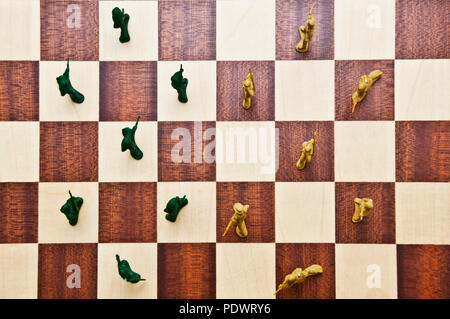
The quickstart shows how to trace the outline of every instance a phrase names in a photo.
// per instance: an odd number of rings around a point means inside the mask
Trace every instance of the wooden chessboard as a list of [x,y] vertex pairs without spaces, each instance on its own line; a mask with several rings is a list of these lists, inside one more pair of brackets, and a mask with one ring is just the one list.
[[[0,231],[0,298],[270,298],[287,273],[314,263],[322,265],[324,274],[307,279],[303,284],[281,291],[276,298],[450,298],[450,63],[449,22],[450,0],[170,0],[148,1],[48,0],[1,0],[0,5]],[[352,115],[350,98],[361,75],[378,68],[384,73]],[[221,237],[237,202],[250,205],[247,221],[249,236],[242,240],[232,231]],[[72,85],[86,96],[80,106],[60,96],[55,78],[63,73],[69,57]],[[300,55],[294,48],[299,39],[298,26],[304,23],[313,1],[316,26],[309,52]],[[140,115],[135,141],[145,154],[139,162],[120,149],[122,127],[131,127]],[[85,199],[77,226],[71,227],[59,210],[68,198],[68,191]],[[111,12],[116,5],[130,14],[129,30],[132,41],[123,45],[118,41],[120,30],[114,29]],[[188,104],[179,103],[169,80],[182,62],[188,81]],[[122,280],[117,273],[116,252],[148,281],[132,285]],[[357,225],[351,222],[355,197],[371,197],[375,203],[372,213]],[[189,201],[174,224],[165,220],[163,211],[169,198],[185,195]],[[295,168],[303,143],[317,131],[316,154],[303,171]],[[242,84],[251,65],[257,89],[249,111],[242,108]],[[73,274],[69,265],[79,265],[81,288],[67,288],[67,278]],[[184,162],[176,162],[182,134]]]

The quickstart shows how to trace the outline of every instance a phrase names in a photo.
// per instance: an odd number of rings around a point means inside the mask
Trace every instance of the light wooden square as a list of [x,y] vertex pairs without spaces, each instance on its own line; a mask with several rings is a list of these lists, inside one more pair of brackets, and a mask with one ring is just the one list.
[[450,244],[450,183],[396,183],[395,187],[396,195],[396,241],[400,244],[433,244],[446,245]]
[[0,249],[0,299],[37,299],[38,283],[38,244],[1,244]]
[[359,121],[347,122],[335,122],[335,181],[362,182],[391,182],[395,181],[395,123],[390,121]]
[[335,202],[334,183],[328,182],[305,182],[301,183],[287,182],[279,182],[275,184],[275,203],[276,211],[275,216],[276,238],[276,242],[297,243],[335,243]]
[[[79,183],[39,183],[38,236],[39,243],[98,243],[98,222],[99,218],[98,205],[98,183],[94,182],[81,182]],[[83,198],[83,203],[80,209],[78,223],[72,227],[64,214],[60,212],[60,209],[70,197],[69,189],[73,196]]]
[[216,34],[217,60],[275,60],[275,0],[217,0]]
[[449,88],[450,78],[450,60],[428,60],[395,60],[395,120],[450,120],[450,92]]
[[41,121],[99,121],[99,62],[93,61],[69,61],[69,65],[70,71],[69,76],[73,87],[84,95],[85,99],[81,105],[72,101],[68,94],[61,96],[56,78],[64,73],[67,65],[67,61],[52,61],[42,62],[41,60],[39,68],[39,104],[40,102],[39,116]]
[[342,60],[369,59],[395,59],[395,0],[372,0],[368,1],[356,0],[336,0],[334,6],[334,17],[335,60]]
[[[158,61],[158,121],[216,121],[216,61]],[[181,63],[184,70],[183,74],[188,80],[187,92],[188,102],[184,103],[178,101],[178,93],[171,85],[171,78],[175,72],[179,71]]]
[[276,280],[275,275],[275,244],[271,243],[229,243],[225,244],[216,244],[216,277],[216,294],[218,299],[274,299],[275,283]]
[[131,157],[129,150],[121,152],[121,143],[123,138],[122,129],[126,127],[132,128],[136,122],[99,122],[99,181],[104,182],[134,182],[157,181],[157,126],[156,122],[149,122],[139,121],[135,136],[135,142],[142,151],[144,155],[142,159],[138,160]]
[[0,29],[0,37],[1,41],[0,52],[0,60],[40,60],[40,0],[2,0],[0,3],[0,19],[3,25]]
[[[157,241],[166,243],[185,242],[216,242],[216,186],[215,182],[158,182],[157,187]],[[175,222],[171,222],[165,219],[166,214],[164,211],[169,200],[176,196],[182,197],[185,195],[188,200],[188,204],[181,209]]]
[[397,299],[397,267],[396,246],[384,244],[338,244],[335,246],[336,254],[336,298],[341,299]]
[[39,138],[40,134],[39,127],[39,122],[0,122],[0,182],[37,182],[39,179]]
[[228,122],[216,122],[216,181],[274,181],[277,163],[278,149],[276,143],[276,139],[277,132],[274,122]]
[[[99,299],[157,299],[157,243],[122,243],[120,244],[99,244],[98,249],[98,282],[97,293]],[[121,278],[118,272],[118,265],[115,256],[117,253],[122,261],[124,259],[129,262],[131,269],[135,272],[140,274],[142,278],[147,279],[134,284],[130,283]]]
[[275,66],[275,119],[279,121],[331,120],[334,120],[334,61],[330,60],[322,61],[276,61]]
[[[100,1],[99,6],[99,52],[101,61],[137,61],[158,60],[158,6],[157,1]],[[122,44],[119,40],[121,30],[113,28],[112,10],[116,7],[125,10],[125,13],[130,15],[128,29],[130,36],[130,41]]]

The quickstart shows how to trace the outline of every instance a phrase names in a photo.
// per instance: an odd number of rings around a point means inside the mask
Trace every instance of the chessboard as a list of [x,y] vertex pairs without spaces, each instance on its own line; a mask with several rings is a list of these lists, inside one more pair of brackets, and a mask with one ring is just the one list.
[[[233,298],[280,299],[404,298],[450,298],[450,56],[448,0],[188,0],[130,1],[86,0],[0,0],[0,156],[0,298],[147,298]],[[315,264],[323,266],[323,273],[273,295],[288,273]],[[384,73],[352,114],[351,94],[357,89],[360,76],[377,69]],[[222,236],[237,202],[248,205],[247,238],[238,237],[234,229]],[[69,58],[71,84],[86,96],[82,105],[59,93],[56,77],[63,73]],[[129,152],[121,152],[122,128],[132,127],[140,115],[135,141],[145,155],[140,161],[132,158]],[[307,53],[296,53],[300,25],[304,25],[313,2],[316,27]],[[120,29],[113,29],[112,10],[116,6],[129,14],[130,43],[119,43]],[[76,227],[59,211],[68,198],[68,191],[84,200]],[[180,103],[169,79],[181,66],[188,81],[188,103]],[[173,224],[165,219],[164,207],[172,197],[185,195],[189,202]],[[119,276],[115,254],[129,261],[131,268],[147,280],[132,285]],[[373,199],[373,210],[361,223],[353,224],[354,197]],[[242,84],[251,66],[256,87],[250,110],[242,108]],[[303,171],[295,168],[305,142],[317,132],[316,152]]]

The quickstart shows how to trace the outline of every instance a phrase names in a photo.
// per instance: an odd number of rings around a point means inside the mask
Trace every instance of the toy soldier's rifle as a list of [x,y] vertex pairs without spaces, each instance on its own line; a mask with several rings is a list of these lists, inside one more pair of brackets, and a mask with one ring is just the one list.
[[236,222],[232,219],[234,218],[232,218],[229,223],[225,231],[222,236],[224,237],[229,230],[235,223]]

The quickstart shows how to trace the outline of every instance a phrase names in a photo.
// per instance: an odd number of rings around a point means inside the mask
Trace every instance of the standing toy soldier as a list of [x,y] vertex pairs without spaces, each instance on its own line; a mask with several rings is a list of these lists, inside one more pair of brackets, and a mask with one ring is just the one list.
[[278,293],[280,290],[291,287],[297,284],[301,283],[305,281],[307,277],[320,274],[324,271],[323,270],[321,266],[316,264],[314,264],[304,269],[300,268],[296,268],[293,272],[285,276],[283,283],[279,285],[279,286],[274,295]]
[[309,42],[312,38],[314,32],[315,22],[315,21],[312,15],[312,11],[315,5],[315,2],[312,6],[308,15],[307,21],[305,26],[300,26],[299,29],[300,42],[295,47],[297,52],[303,53],[308,51],[308,46]]
[[354,112],[356,104],[362,101],[366,95],[370,90],[373,84],[380,78],[383,73],[379,70],[375,70],[371,72],[370,71],[369,75],[365,75],[365,74],[360,77],[358,85],[358,89],[352,94],[352,98],[353,104],[352,109],[352,113]]
[[244,109],[249,109],[251,106],[251,98],[254,96],[255,88],[254,80],[252,70],[251,72],[251,68],[249,65],[249,73],[245,78],[245,79],[242,84],[244,95],[243,105]]
[[228,231],[233,225],[237,225],[236,228],[236,232],[239,237],[243,238],[247,237],[248,233],[245,222],[249,205],[243,205],[240,203],[235,203],[233,206],[234,214],[231,219],[225,231],[222,236],[225,236]]
[[315,151],[316,136],[316,132],[315,131],[313,139],[303,142],[302,147],[302,152],[300,157],[296,164],[296,166],[298,170],[302,170],[305,166],[307,162],[311,162],[313,156]]
[[178,94],[178,100],[183,103],[186,103],[188,100],[186,91],[188,83],[188,79],[183,77],[182,73],[183,73],[184,69],[182,67],[182,63],[180,66],[180,70],[173,74],[171,78],[171,84],[173,88],[177,90]]

